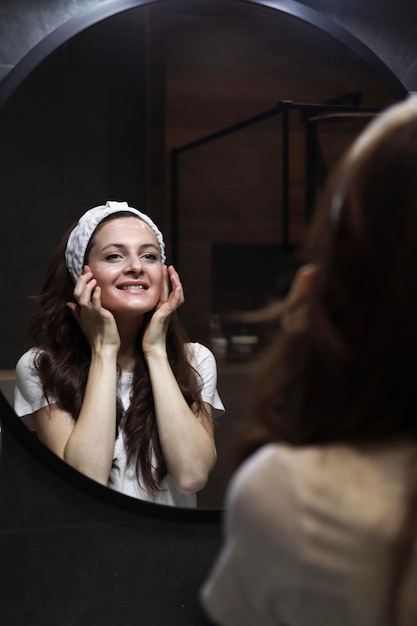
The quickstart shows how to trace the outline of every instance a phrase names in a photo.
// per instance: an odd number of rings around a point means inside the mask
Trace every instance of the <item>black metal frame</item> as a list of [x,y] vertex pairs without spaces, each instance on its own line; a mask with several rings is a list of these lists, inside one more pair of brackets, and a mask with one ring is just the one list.
[[[30,51],[0,83],[0,110],[23,81],[42,61],[58,48],[80,32],[110,17],[131,9],[159,2],[175,2],[175,0],[107,0],[71,19],[49,34]],[[399,79],[377,55],[351,33],[314,9],[309,8],[294,0],[229,0],[233,2],[246,2],[270,8],[297,18],[313,26],[322,31],[342,45],[361,61],[366,64],[385,86],[394,98],[400,99],[406,96],[408,92]]]
[[289,229],[290,203],[289,174],[290,170],[290,111],[300,112],[304,120],[306,133],[306,220],[310,220],[314,208],[315,196],[315,183],[316,179],[315,168],[318,147],[317,136],[317,127],[318,121],[323,119],[322,114],[342,116],[346,118],[354,116],[374,116],[380,109],[355,105],[347,105],[327,103],[301,103],[285,100],[279,102],[275,107],[237,123],[171,150],[171,212],[172,234],[172,254],[174,266],[179,267],[179,167],[178,161],[181,154],[217,140],[249,127],[261,121],[278,115],[282,115],[282,145],[281,149],[282,157],[282,249],[287,251],[290,247]]

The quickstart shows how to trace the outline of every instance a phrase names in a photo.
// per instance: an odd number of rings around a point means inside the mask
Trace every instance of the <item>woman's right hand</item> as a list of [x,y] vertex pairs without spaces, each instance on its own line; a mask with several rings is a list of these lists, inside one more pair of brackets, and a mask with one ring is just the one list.
[[120,338],[116,322],[111,312],[101,306],[101,290],[89,267],[85,266],[83,275],[78,279],[74,289],[74,294],[77,304],[73,302],[68,302],[67,305],[82,329],[88,341],[93,352],[99,352],[105,347],[109,347],[118,351],[120,347]]

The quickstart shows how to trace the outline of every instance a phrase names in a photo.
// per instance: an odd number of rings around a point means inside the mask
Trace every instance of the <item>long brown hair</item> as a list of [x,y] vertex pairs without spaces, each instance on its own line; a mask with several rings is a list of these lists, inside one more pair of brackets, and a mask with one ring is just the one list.
[[[40,349],[36,360],[36,364],[46,397],[54,398],[62,409],[68,412],[77,420],[83,400],[91,358],[91,349],[81,328],[66,305],[67,301],[75,302],[73,294],[74,284],[66,267],[64,255],[68,238],[74,224],[66,232],[48,269],[39,299],[40,306],[30,320],[29,337],[32,346]],[[167,473],[167,469],[162,452],[157,430],[154,405],[149,373],[141,347],[143,329],[136,338],[135,362],[130,406],[123,422],[123,429],[128,463],[135,466],[137,478],[142,474],[144,486],[151,492],[158,491]],[[175,312],[170,319],[167,335],[167,355],[179,386],[189,406],[193,405],[203,411],[201,396],[201,380],[191,365],[186,350],[187,337]],[[123,412],[121,402],[117,399],[117,423],[119,427]],[[106,217],[106,221],[126,216],[122,211]],[[144,328],[154,312],[145,315]],[[152,450],[155,454],[156,465],[153,469]],[[114,465],[117,472],[117,458]]]
[[302,255],[304,261],[318,266],[318,275],[307,302],[299,303],[308,307],[308,326],[298,333],[278,332],[276,340],[261,362],[253,389],[253,413],[258,434],[262,426],[266,440],[281,440],[298,445],[332,442],[370,442],[402,437],[417,438],[417,272],[417,104],[407,108],[408,115],[391,112],[385,127],[382,117],[367,144],[350,151],[330,181],[319,206]]
[[[261,362],[253,385],[252,404],[252,420],[239,443],[237,463],[267,442],[285,442],[296,446],[315,445],[340,442],[351,445],[406,440],[417,443],[417,100],[414,97],[391,108],[374,121],[346,155],[329,181],[317,210],[302,256],[303,260],[317,267],[317,275],[308,295],[292,307],[304,307],[306,324],[299,332],[285,332],[278,330],[276,340]],[[414,468],[408,485],[409,497],[392,554],[391,580],[387,597],[387,612],[393,624],[397,623],[400,593],[412,558],[417,526],[417,476]]]

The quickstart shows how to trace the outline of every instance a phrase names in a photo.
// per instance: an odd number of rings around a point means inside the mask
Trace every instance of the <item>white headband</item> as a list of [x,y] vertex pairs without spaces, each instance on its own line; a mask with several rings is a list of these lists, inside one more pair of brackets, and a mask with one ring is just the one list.
[[152,220],[145,214],[130,206],[125,202],[108,201],[105,205],[101,205],[88,210],[79,220],[77,224],[71,232],[67,244],[65,254],[66,265],[75,283],[83,272],[85,253],[90,239],[96,228],[108,215],[122,211],[127,211],[137,216],[150,227],[155,235],[159,245],[162,263],[164,264],[166,259],[165,250],[165,246],[162,234]]

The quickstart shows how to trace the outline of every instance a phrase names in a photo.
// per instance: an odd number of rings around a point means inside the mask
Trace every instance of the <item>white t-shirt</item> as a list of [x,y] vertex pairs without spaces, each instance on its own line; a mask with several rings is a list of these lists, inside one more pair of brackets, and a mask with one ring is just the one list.
[[[196,507],[196,494],[185,494],[177,490],[168,475],[161,486],[161,490],[155,494],[150,494],[140,486],[136,478],[135,468],[127,466],[126,452],[124,446],[123,431],[122,424],[115,445],[114,456],[117,460],[117,469],[112,469],[110,488],[130,496],[162,504],[184,507]],[[20,358],[16,366],[16,382],[14,402],[15,413],[21,417],[32,413],[48,404],[43,392],[38,373],[34,366],[34,358],[38,350],[32,348]],[[187,347],[190,354],[190,363],[199,374],[202,380],[202,388],[201,395],[203,402],[208,403],[212,407],[214,417],[225,410],[217,391],[217,370],[215,358],[208,348],[198,343],[188,343]],[[122,373],[118,384],[117,391],[126,412],[130,404],[130,394],[132,386],[133,374]]]
[[[416,476],[416,447],[405,443],[382,447],[355,448],[346,446],[308,447],[297,448],[271,444],[262,448],[236,472],[226,495],[225,543],[201,591],[201,600],[211,618],[221,626],[387,626],[387,603],[393,545],[403,518],[410,480]],[[417,552],[415,548],[401,599],[400,621],[389,626],[411,626],[417,624]]]

